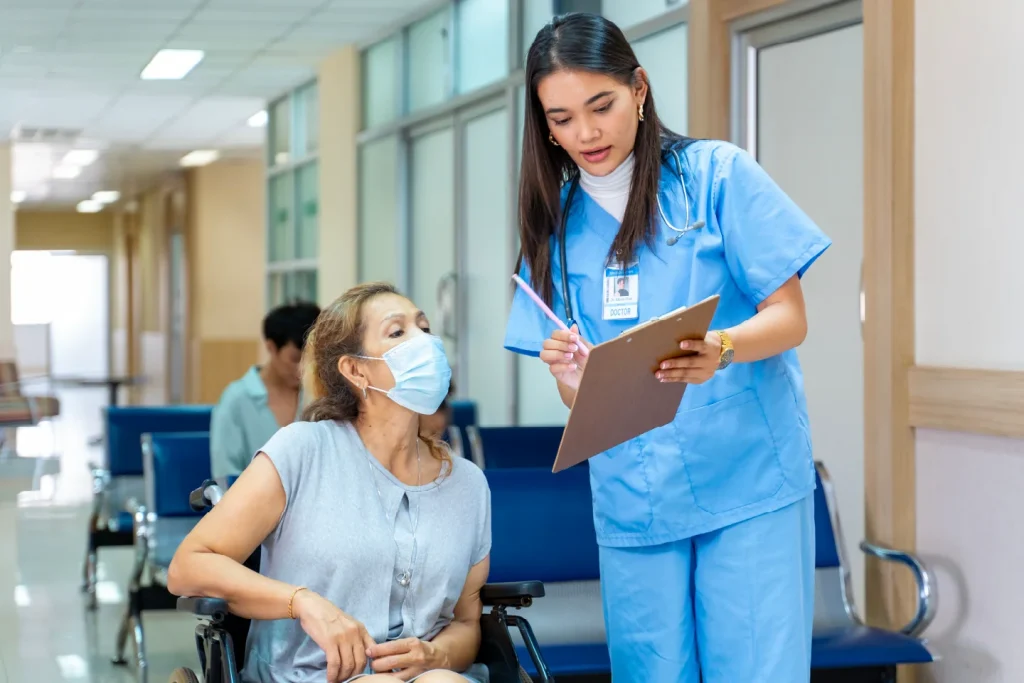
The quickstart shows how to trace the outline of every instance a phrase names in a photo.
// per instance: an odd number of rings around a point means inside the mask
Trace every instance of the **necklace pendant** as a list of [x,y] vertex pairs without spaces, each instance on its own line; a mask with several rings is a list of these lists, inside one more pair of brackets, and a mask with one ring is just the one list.
[[411,575],[409,571],[405,570],[396,575],[396,581],[403,587],[408,587],[411,581]]

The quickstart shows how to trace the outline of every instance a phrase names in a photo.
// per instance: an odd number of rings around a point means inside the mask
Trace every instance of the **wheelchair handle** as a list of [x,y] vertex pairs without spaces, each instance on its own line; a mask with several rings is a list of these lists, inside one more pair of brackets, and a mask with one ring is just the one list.
[[202,512],[207,510],[217,504],[223,498],[223,491],[219,485],[213,480],[206,480],[201,487],[192,491],[189,497],[189,503],[192,510],[196,512]]

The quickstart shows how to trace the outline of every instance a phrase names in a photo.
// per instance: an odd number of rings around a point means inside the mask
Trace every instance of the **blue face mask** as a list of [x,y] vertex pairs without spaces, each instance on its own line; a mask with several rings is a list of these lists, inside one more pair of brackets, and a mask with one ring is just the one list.
[[450,387],[451,371],[442,341],[439,337],[424,333],[403,342],[388,351],[380,358],[356,356],[368,360],[383,360],[388,366],[395,380],[395,386],[387,391],[371,386],[367,387],[385,394],[394,402],[414,412],[424,415],[430,415],[436,412],[446,397]]

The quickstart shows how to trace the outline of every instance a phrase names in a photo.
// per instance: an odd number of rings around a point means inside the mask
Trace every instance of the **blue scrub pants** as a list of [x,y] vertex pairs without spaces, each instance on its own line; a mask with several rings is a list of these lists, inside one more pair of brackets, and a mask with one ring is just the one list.
[[604,612],[614,681],[653,683],[801,683],[809,682],[814,594],[814,513],[813,494],[779,510],[696,537],[650,547],[600,548],[600,566]]

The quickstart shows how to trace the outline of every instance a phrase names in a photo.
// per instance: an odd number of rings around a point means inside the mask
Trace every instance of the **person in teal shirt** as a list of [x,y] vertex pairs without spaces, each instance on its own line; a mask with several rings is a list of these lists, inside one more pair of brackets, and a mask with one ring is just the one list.
[[320,313],[319,307],[312,303],[300,302],[276,307],[263,320],[263,336],[269,359],[264,365],[251,367],[242,377],[228,385],[212,412],[210,434],[212,475],[216,478],[239,475],[262,446],[281,428],[297,420],[302,411],[301,370],[301,357],[307,335]]

